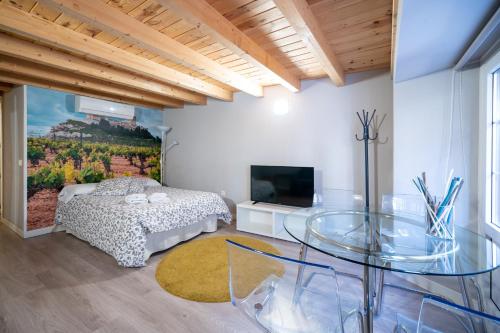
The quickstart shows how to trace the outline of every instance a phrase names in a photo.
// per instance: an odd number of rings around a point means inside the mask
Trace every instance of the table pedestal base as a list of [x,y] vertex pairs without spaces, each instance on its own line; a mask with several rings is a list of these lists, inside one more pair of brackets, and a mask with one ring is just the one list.
[[372,333],[373,331],[374,308],[375,290],[374,286],[376,270],[375,268],[368,266],[364,266],[364,272],[363,283],[364,305],[363,332],[368,333]]

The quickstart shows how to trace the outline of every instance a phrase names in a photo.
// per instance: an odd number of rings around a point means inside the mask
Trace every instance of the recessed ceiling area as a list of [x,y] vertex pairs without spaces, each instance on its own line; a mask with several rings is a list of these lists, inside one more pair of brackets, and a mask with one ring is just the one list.
[[396,83],[446,69],[454,66],[484,25],[499,6],[500,1],[496,0],[400,0],[398,15],[395,68],[394,78]]

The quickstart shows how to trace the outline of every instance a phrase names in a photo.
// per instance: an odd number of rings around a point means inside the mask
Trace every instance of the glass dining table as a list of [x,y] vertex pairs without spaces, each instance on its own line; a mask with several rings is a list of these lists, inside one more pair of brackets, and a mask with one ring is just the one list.
[[375,283],[376,269],[412,274],[442,276],[457,276],[465,305],[470,308],[470,302],[465,287],[464,276],[480,274],[494,270],[500,265],[500,248],[489,239],[463,228],[455,227],[455,238],[451,241],[427,235],[423,217],[387,214],[374,212],[337,210],[325,206],[299,209],[286,216],[283,226],[291,236],[302,244],[300,259],[305,260],[307,249],[311,248],[333,257],[363,266],[364,322],[364,332],[373,332],[374,298],[377,293]]

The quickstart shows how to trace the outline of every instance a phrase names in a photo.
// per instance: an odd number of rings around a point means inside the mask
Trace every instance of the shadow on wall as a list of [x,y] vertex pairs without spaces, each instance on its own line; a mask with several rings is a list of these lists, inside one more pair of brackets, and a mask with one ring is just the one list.
[[318,195],[322,195],[323,193],[323,171],[315,168],[314,171],[314,185],[315,193]]
[[369,71],[357,73],[353,73],[345,76],[345,82],[344,86],[352,85],[356,84],[365,80],[371,79],[380,76],[387,75],[387,70],[372,70],[374,71]]
[[[387,75],[387,70],[374,70],[372,71],[363,72],[355,73],[351,73],[345,76],[345,82],[343,86],[339,87],[340,88],[352,85],[354,85],[361,82],[381,76]],[[304,84],[301,87],[301,91],[299,92],[303,93],[308,90],[314,89],[314,85],[310,85]],[[334,86],[333,82],[332,84],[331,82],[332,86]]]
[[236,221],[236,205],[234,201],[227,197],[222,197],[222,198],[228,207],[232,215],[232,223]]
[[372,128],[373,133],[379,133],[376,140],[372,141],[371,143],[373,146],[373,172],[374,176],[373,183],[373,202],[378,205],[379,202],[379,155],[378,146],[388,144],[390,138],[387,136],[384,138],[380,135],[382,126],[387,116],[387,113],[385,113],[381,116],[376,114],[371,125],[371,130]]

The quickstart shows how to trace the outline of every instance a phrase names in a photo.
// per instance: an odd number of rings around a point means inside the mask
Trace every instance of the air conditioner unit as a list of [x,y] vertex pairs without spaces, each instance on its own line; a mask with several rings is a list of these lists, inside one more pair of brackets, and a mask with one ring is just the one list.
[[134,106],[125,104],[119,103],[103,100],[82,96],[75,96],[75,111],[87,114],[97,115],[105,117],[109,117],[120,118],[129,120],[133,119],[135,114],[135,110]]

